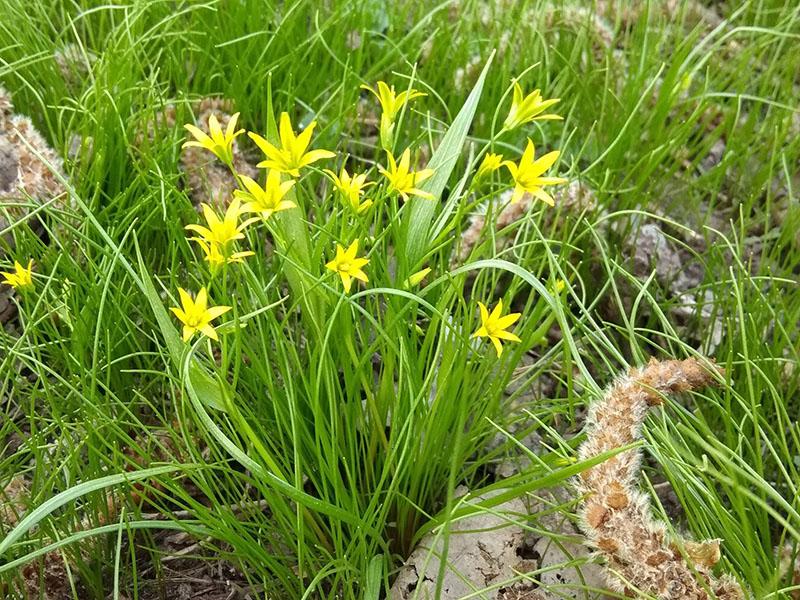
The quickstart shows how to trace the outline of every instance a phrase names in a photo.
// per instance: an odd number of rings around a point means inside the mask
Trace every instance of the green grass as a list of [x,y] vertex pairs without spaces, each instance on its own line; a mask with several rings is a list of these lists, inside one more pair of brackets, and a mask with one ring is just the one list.
[[[494,483],[488,466],[516,444],[487,454],[487,444],[514,421],[504,391],[513,380],[549,451],[502,485],[520,497],[565,480],[583,466],[572,463],[580,412],[620,370],[649,358],[711,354],[726,368],[729,386],[680,399],[647,422],[648,479],[667,477],[685,510],[677,529],[723,541],[722,570],[732,572],[760,598],[788,598],[791,583],[778,577],[775,546],[800,545],[799,209],[797,204],[800,9],[791,2],[722,3],[719,10],[728,20],[716,28],[696,24],[689,5],[666,17],[656,3],[630,24],[620,9],[607,24],[612,46],[602,46],[588,12],[570,17],[570,3],[296,3],[143,1],[126,4],[0,0],[0,82],[58,151],[65,155],[72,135],[92,136],[92,152],[65,165],[73,199],[69,211],[44,209],[52,236],[46,245],[24,225],[13,228],[15,248],[0,261],[36,259],[36,292],[19,299],[18,327],[0,334],[1,484],[22,473],[30,484],[31,526],[13,530],[0,520],[0,589],[11,595],[21,567],[53,542],[68,555],[77,598],[139,598],[144,568],[157,563],[156,527],[185,529],[202,541],[202,554],[226,556],[269,598],[383,598],[398,568],[424,532],[451,522],[455,488],[464,483],[476,494]],[[398,202],[381,187],[369,190],[377,206],[361,218],[346,212],[316,168],[294,190],[302,210],[274,221],[278,235],[293,227],[308,245],[268,244],[264,226],[253,226],[243,244],[258,254],[210,283],[211,302],[235,307],[221,322],[219,345],[195,338],[190,346],[168,342],[178,322],[164,309],[177,305],[177,287],[194,291],[209,283],[208,269],[182,227],[199,221],[177,168],[185,130],[160,126],[152,143],[134,144],[145,123],[168,104],[176,106],[179,124],[191,121],[191,101],[209,94],[232,99],[244,128],[266,135],[279,111],[289,111],[294,124],[318,120],[313,146],[346,154],[375,181],[384,156],[364,142],[355,121],[361,84],[380,80],[428,92],[405,110],[395,149],[428,144],[440,166],[442,203]],[[587,183],[596,192],[598,208],[579,215],[540,203],[503,233],[511,243],[498,251],[488,237],[460,268],[453,264],[459,237],[476,205],[509,186],[506,172],[469,194],[458,184],[475,166],[471,160],[496,134],[510,104],[509,81],[523,73],[523,86],[563,100],[557,107],[564,120],[536,122],[495,139],[494,150],[516,160],[530,136],[540,152],[562,150],[552,173]],[[721,326],[721,341],[712,344],[712,325],[695,310],[678,324],[675,298],[665,282],[632,274],[630,240],[646,221],[657,222],[682,245],[690,229],[707,249],[689,248],[705,271],[696,290]],[[497,358],[488,342],[468,339],[478,325],[477,300],[494,305],[499,299],[523,315],[514,331],[523,339]],[[324,268],[336,245],[361,238],[370,282],[345,296],[337,279]],[[63,78],[52,54],[71,42],[98,57],[89,75]],[[124,514],[108,515],[108,489],[130,497],[132,486],[91,484],[120,474],[115,481],[142,479],[145,503],[127,497]],[[544,376],[556,382],[549,397],[532,400],[524,392]],[[426,265],[434,269],[423,286],[403,290],[402,279]],[[727,147],[721,162],[707,169],[701,163],[719,138]],[[495,53],[473,107],[465,103],[493,49]],[[13,451],[6,445],[13,433],[26,441]],[[359,32],[360,47],[347,47],[350,31]],[[553,293],[558,279],[568,282],[563,294]],[[317,164],[338,170],[342,158]],[[458,86],[456,71],[473,63]]]

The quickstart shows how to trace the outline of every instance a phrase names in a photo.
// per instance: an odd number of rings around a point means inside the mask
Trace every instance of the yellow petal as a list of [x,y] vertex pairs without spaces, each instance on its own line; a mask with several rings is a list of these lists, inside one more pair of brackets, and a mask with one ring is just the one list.
[[294,149],[298,155],[303,154],[310,144],[310,139],[312,135],[313,131],[316,126],[316,121],[312,121],[296,138],[294,144]]
[[519,342],[522,340],[513,333],[506,331],[499,330],[494,332],[494,336],[501,339],[510,341]]
[[526,165],[534,161],[535,153],[535,149],[534,144],[530,138],[528,138],[528,142],[525,150],[520,160],[520,165]]
[[202,287],[198,293],[195,300],[195,306],[199,312],[205,312],[207,304],[207,292],[205,287]]
[[289,116],[287,112],[281,112],[280,119],[279,130],[282,147],[285,149],[291,148],[295,140],[295,136],[291,124]]
[[216,332],[214,328],[207,324],[200,327],[199,330],[205,335],[209,338],[215,341],[218,341],[218,337]]
[[194,303],[190,295],[184,289],[179,287],[178,292],[183,309],[187,314],[194,307]]
[[356,256],[358,251],[359,241],[360,240],[356,239],[350,245],[344,253],[346,258],[351,262]]
[[535,161],[531,167],[534,172],[538,175],[545,172],[553,165],[560,155],[560,151],[553,151],[546,154]]
[[324,150],[311,150],[303,155],[301,162],[301,166],[306,166],[319,160],[330,158],[334,158],[336,154],[330,151]]
[[506,329],[512,325],[520,319],[521,313],[511,313],[497,319],[496,323],[496,327],[502,329]]
[[257,134],[252,132],[248,132],[248,137],[250,137],[262,151],[266,155],[269,157],[272,157],[279,154],[279,150],[264,138]]
[[349,273],[343,272],[338,272],[342,280],[344,288],[346,293],[349,293],[352,285],[352,279]]
[[[206,311],[206,316],[209,321],[213,320],[226,313],[233,308],[229,306],[215,306],[213,307],[209,307]],[[248,256],[255,254],[252,252],[243,252],[237,254],[241,255]]]
[[535,197],[541,200],[547,204],[552,207],[555,203],[552,197],[548,193],[541,189],[537,188],[531,192]]
[[496,321],[500,316],[502,312],[503,303],[501,298],[498,303],[494,309],[489,316],[489,320]]
[[482,322],[484,323],[489,320],[489,315],[487,307],[481,302],[478,302]]

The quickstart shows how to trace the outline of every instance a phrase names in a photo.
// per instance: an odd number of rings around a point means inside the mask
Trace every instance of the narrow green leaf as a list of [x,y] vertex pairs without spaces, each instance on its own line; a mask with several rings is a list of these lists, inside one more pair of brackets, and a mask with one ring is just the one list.
[[364,528],[373,535],[379,535],[375,531],[368,527],[354,514],[323,500],[314,497],[300,489],[296,488],[286,481],[285,476],[280,472],[273,473],[258,462],[253,459],[245,452],[219,428],[208,413],[200,400],[198,392],[194,388],[191,380],[187,376],[187,390],[191,401],[201,421],[211,435],[234,459],[260,479],[302,506],[306,508],[332,517],[354,526]]
[[[137,244],[136,248],[142,288],[147,298],[166,343],[170,357],[177,372],[180,372],[186,347],[167,313],[147,271]],[[200,366],[196,360],[192,359],[188,373],[188,377],[202,402],[211,408],[218,410],[225,411],[226,401],[226,392],[222,385]]]
[[0,555],[4,554],[9,548],[13,544],[47,516],[67,503],[91,492],[124,483],[145,479],[187,467],[187,465],[179,465],[171,464],[142,470],[110,475],[78,484],[50,498],[26,515],[8,534],[0,543]]

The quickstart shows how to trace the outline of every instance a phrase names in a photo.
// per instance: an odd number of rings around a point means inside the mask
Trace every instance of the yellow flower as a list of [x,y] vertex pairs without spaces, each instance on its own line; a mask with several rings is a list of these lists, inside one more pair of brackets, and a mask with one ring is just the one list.
[[316,121],[312,121],[298,136],[294,134],[288,113],[282,112],[280,118],[279,131],[281,143],[281,149],[277,148],[258,134],[248,132],[249,137],[257,144],[267,157],[267,159],[259,163],[257,167],[272,169],[276,171],[289,174],[294,177],[300,177],[299,170],[321,159],[334,157],[335,153],[325,150],[315,150],[307,151],[313,131],[316,125]]
[[15,289],[21,291],[27,290],[33,288],[32,271],[33,259],[29,260],[27,268],[22,266],[19,262],[15,261],[14,264],[14,272],[0,272],[0,273],[4,278],[3,282],[9,285]]
[[519,342],[520,338],[505,330],[520,318],[521,313],[511,313],[505,316],[501,316],[503,305],[501,299],[495,308],[490,314],[486,306],[482,303],[478,302],[481,315],[482,325],[471,337],[488,337],[494,345],[499,358],[502,353],[502,346],[500,340]]
[[414,195],[428,199],[434,199],[434,195],[414,187],[434,174],[434,169],[425,169],[415,172],[409,170],[410,162],[410,150],[408,147],[401,156],[399,164],[397,164],[394,157],[391,152],[387,150],[387,155],[389,163],[389,169],[378,166],[381,173],[388,179],[390,190],[398,192],[407,202],[409,195]]
[[281,182],[281,175],[278,171],[270,170],[267,175],[266,184],[264,188],[251,178],[244,175],[239,175],[247,191],[236,189],[233,197],[245,201],[240,211],[257,213],[264,219],[269,218],[273,213],[296,207],[294,202],[282,199],[295,183],[294,179]]
[[244,258],[255,255],[255,253],[251,251],[224,253],[219,244],[213,242],[209,243],[200,238],[189,238],[193,241],[197,242],[201,247],[205,255],[205,259],[210,266],[213,273],[220,267],[225,264],[237,263],[242,262]]
[[208,121],[208,127],[210,136],[194,125],[187,123],[184,127],[191,133],[195,140],[185,142],[182,147],[198,147],[207,149],[217,156],[221,161],[230,166],[233,160],[232,147],[234,139],[239,135],[245,131],[242,129],[235,131],[236,124],[240,113],[235,113],[229,120],[225,133],[223,134],[221,127],[215,115],[210,115]]
[[223,249],[227,248],[231,242],[245,237],[242,230],[257,219],[249,219],[239,225],[238,220],[242,212],[241,203],[238,198],[234,197],[223,218],[219,218],[212,208],[208,204],[202,203],[203,211],[208,227],[195,224],[186,225],[185,229],[198,233],[209,244],[216,244]]
[[355,174],[351,177],[347,172],[344,166],[338,178],[335,173],[326,169],[325,172],[331,179],[342,196],[353,211],[360,214],[365,211],[373,204],[372,200],[366,200],[362,203],[360,197],[364,192],[364,188],[374,183],[366,181],[367,174]]
[[487,153],[484,158],[475,175],[475,179],[480,179],[492,172],[500,168],[503,162],[503,157],[501,154]]
[[169,308],[183,324],[183,341],[187,341],[198,331],[214,340],[218,340],[217,332],[209,323],[230,310],[230,306],[207,307],[207,293],[205,288],[201,288],[194,301],[183,288],[178,288],[182,308]]
[[518,82],[514,81],[514,86],[512,104],[510,111],[504,122],[504,129],[509,130],[513,129],[523,124],[536,120],[560,120],[563,118],[554,114],[542,114],[546,109],[560,101],[560,99],[553,99],[543,100],[539,89],[535,90],[523,98],[523,92]]
[[381,106],[382,110],[380,129],[381,146],[388,151],[392,147],[393,140],[395,120],[403,106],[412,99],[427,95],[412,88],[397,94],[393,86],[388,86],[384,81],[378,81],[376,90],[366,85],[361,85],[361,88],[370,91],[378,100]]
[[327,268],[337,273],[341,278],[346,293],[350,292],[353,277],[354,278],[367,283],[368,278],[361,268],[369,263],[369,259],[363,258],[357,258],[359,241],[355,239],[346,250],[342,246],[337,243],[336,254],[335,258],[326,264]]
[[510,161],[504,161],[503,165],[508,168],[515,182],[516,186],[511,199],[512,203],[517,202],[527,191],[550,206],[554,206],[554,199],[541,188],[544,186],[565,183],[567,179],[555,177],[540,177],[544,172],[551,167],[560,155],[560,151],[553,151],[535,160],[535,150],[533,142],[529,138],[527,147],[522,156],[518,165]]

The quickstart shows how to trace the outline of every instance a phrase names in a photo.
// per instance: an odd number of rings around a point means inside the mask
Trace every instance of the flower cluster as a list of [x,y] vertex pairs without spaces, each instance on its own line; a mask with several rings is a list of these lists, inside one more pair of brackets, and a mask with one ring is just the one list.
[[[237,172],[233,159],[234,140],[246,130],[237,128],[239,112],[230,118],[224,131],[215,115],[209,115],[206,132],[194,125],[185,125],[192,138],[182,146],[203,148],[216,156],[232,173],[238,188],[224,214],[220,215],[208,204],[201,205],[205,224],[189,224],[184,228],[194,234],[190,239],[198,244],[209,266],[212,278],[221,270],[254,255],[253,250],[242,250],[239,245],[247,240],[247,232],[254,223],[264,223],[272,233],[280,234],[281,223],[273,222],[273,215],[282,211],[303,210],[296,194],[304,172],[319,161],[335,158],[334,152],[322,149],[311,149],[312,136],[317,123],[313,121],[297,134],[287,112],[282,112],[279,119],[277,139],[272,141],[252,131],[246,134],[266,156],[256,167],[266,170],[263,183],[246,174]],[[423,185],[436,174],[432,168],[417,168],[412,165],[412,148],[406,147],[398,156],[393,153],[397,122],[408,102],[426,95],[410,87],[400,93],[380,80],[375,89],[362,85],[376,97],[381,107],[380,140],[386,155],[386,166],[376,166],[385,184],[381,189],[389,196],[396,196],[407,202],[416,197],[424,201],[437,201],[436,197]],[[551,152],[537,159],[531,139],[518,164],[505,159],[499,154],[486,152],[474,178],[474,185],[501,167],[507,167],[516,185],[512,200],[516,202],[527,192],[551,205],[553,201],[542,187],[565,182],[562,178],[543,176],[559,157],[559,152]],[[183,337],[187,342],[197,331],[216,341],[217,335],[211,322],[231,309],[227,306],[209,307],[207,287],[203,287],[194,299],[183,289],[178,289],[182,308],[171,308],[183,325]],[[379,197],[367,197],[367,190],[378,182],[368,180],[368,173],[349,172],[343,164],[337,172],[322,168],[346,210],[358,220],[374,206]],[[362,242],[357,238],[344,245],[337,243],[334,256],[324,266],[338,276],[347,295],[351,292],[354,280],[369,283],[366,268],[371,260],[358,254]],[[521,317],[519,313],[503,314],[502,298],[491,311],[479,301],[481,324],[473,337],[490,339],[499,358],[504,350],[500,341],[521,342],[520,338],[508,330]],[[543,100],[539,89],[525,97],[518,83],[514,82],[513,102],[501,133],[535,120],[561,118],[543,112],[559,100]],[[431,270],[429,266],[406,278],[401,285],[406,288],[419,285]]]
[[[526,148],[518,162],[504,160],[502,155],[488,152],[484,156],[475,176],[475,183],[502,167],[506,167],[514,181],[514,189],[510,203],[517,203],[527,192],[552,207],[555,203],[553,199],[543,188],[548,186],[566,183],[566,178],[544,176],[545,172],[551,168],[560,155],[560,151],[552,151],[536,159],[534,142],[528,137]],[[540,90],[536,89],[526,96],[518,82],[514,80],[512,105],[501,132],[509,131],[536,120],[562,120],[560,116],[553,114],[542,114],[548,108],[559,102],[559,99],[543,100]]]

